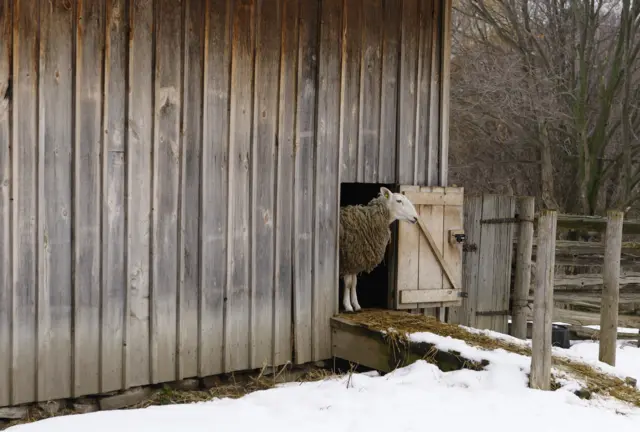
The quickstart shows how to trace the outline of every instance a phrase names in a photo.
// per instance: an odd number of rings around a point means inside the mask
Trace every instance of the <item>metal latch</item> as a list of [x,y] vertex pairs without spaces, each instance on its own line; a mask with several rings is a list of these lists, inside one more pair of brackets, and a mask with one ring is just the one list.
[[463,230],[458,229],[456,230],[449,230],[449,241],[451,245],[453,245],[466,242],[466,235]]

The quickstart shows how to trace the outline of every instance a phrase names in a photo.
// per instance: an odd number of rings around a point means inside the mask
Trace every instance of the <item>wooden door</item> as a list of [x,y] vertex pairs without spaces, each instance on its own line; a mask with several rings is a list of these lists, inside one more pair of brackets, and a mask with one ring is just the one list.
[[400,190],[414,205],[420,216],[419,223],[413,225],[405,222],[398,223],[397,230],[395,309],[408,309],[461,306],[462,262],[463,218],[463,187],[435,187],[401,186]]
[[467,242],[463,255],[463,290],[466,294],[461,307],[450,310],[450,322],[478,328],[507,333],[508,329],[509,306],[513,248],[513,240],[516,226],[515,217],[516,197],[490,194],[475,196],[466,196],[464,206],[464,225],[467,236]]

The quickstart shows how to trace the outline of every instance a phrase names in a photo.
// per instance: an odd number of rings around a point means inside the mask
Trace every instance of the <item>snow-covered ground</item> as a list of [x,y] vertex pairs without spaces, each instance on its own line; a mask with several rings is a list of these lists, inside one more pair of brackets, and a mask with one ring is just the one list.
[[[627,376],[636,378],[640,384],[640,348],[637,347],[637,341],[618,341],[618,348],[616,354],[616,370]],[[599,343],[592,341],[577,341],[573,343],[571,348],[567,351],[576,356],[590,362],[597,361],[599,353]]]
[[[623,327],[618,327],[618,331],[617,329],[618,334],[631,334],[631,335],[639,333],[639,329]],[[600,326],[598,325],[587,325],[583,327],[589,328],[595,330],[600,330]]]
[[[320,431],[324,432],[427,431],[435,429],[451,431],[492,431],[546,432],[578,430],[582,432],[607,430],[636,432],[640,430],[640,410],[611,399],[595,397],[590,400],[581,400],[572,393],[579,386],[569,381],[559,390],[552,392],[532,390],[526,386],[530,362],[529,357],[503,351],[482,351],[460,341],[427,333],[412,334],[415,340],[434,342],[442,349],[455,349],[467,357],[490,360],[490,365],[480,372],[465,370],[443,373],[434,365],[421,361],[382,377],[375,374],[361,374],[309,383],[289,383],[274,389],[252,393],[238,400],[224,399],[186,405],[160,406],[134,410],[103,412],[54,418],[11,428],[9,432],[174,432],[178,431],[255,432],[304,432]],[[620,366],[614,369],[597,362],[598,344],[588,342],[574,345],[570,350],[555,350],[553,354],[585,359],[590,363],[621,376],[634,376],[640,380],[640,349],[633,347],[619,347],[618,360]],[[503,335],[499,337],[525,344],[529,344]]]

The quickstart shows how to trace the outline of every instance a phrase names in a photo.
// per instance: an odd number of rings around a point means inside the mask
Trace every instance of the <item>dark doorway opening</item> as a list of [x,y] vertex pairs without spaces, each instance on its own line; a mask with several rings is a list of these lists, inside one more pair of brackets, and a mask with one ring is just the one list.
[[[375,308],[379,309],[381,308],[385,309],[389,307],[389,300],[391,292],[390,285],[391,280],[389,276],[390,260],[392,256],[391,251],[394,240],[394,228],[392,224],[392,237],[391,244],[387,247],[387,251],[384,259],[371,273],[362,273],[358,275],[357,286],[357,291],[358,301],[361,307],[365,309]],[[391,184],[341,183],[341,192],[340,207],[352,205],[367,205],[371,199],[377,197],[380,192],[380,188],[384,186],[393,192],[398,192],[398,186]],[[344,285],[342,279],[340,279],[339,286],[339,310],[343,311],[342,300]]]

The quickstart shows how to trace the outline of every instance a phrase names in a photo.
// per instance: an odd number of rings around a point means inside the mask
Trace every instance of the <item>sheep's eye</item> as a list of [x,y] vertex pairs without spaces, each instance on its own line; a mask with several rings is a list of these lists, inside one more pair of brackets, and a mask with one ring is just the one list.
[[403,204],[402,200],[398,199],[397,202]]

